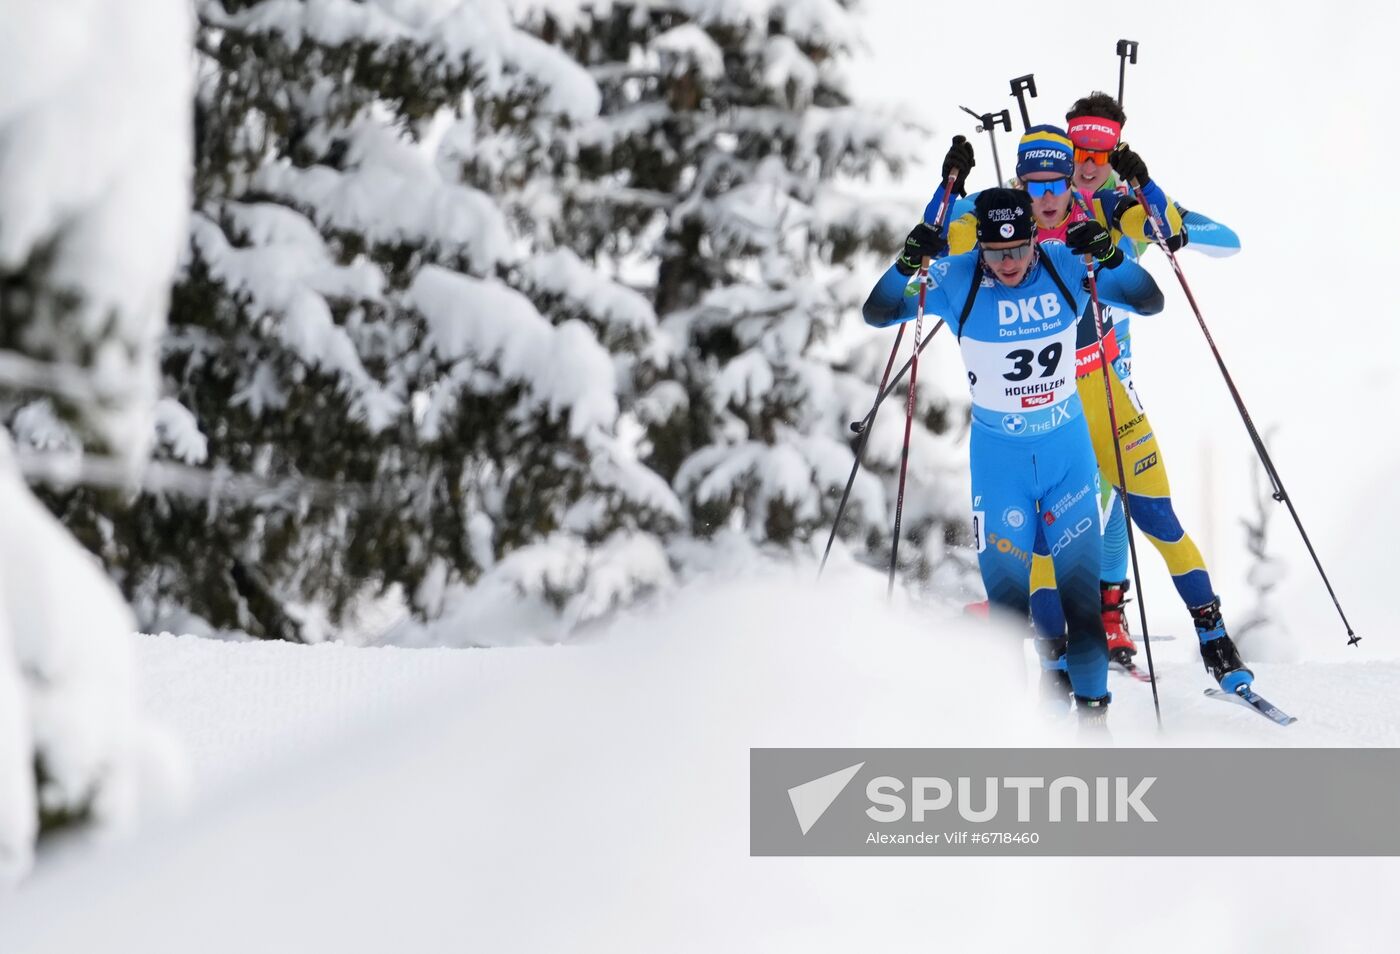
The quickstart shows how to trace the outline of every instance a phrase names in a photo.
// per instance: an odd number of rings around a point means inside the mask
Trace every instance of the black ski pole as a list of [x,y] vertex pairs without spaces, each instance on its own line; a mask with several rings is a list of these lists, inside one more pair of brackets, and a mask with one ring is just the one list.
[[854,461],[834,519],[818,570],[817,578],[820,579],[826,565],[855,480],[862,463],[876,411],[883,400],[887,382],[901,343],[906,323],[901,323],[899,328],[881,379],[876,399],[865,419],[851,423],[851,429],[859,435]]
[[[872,426],[880,405],[897,384],[916,357],[932,338],[942,324],[941,319],[935,326],[928,339],[917,346],[914,355],[901,371],[895,385],[886,387],[907,323],[901,323],[883,373],[875,401],[865,418],[858,422],[851,422],[851,429],[860,435],[852,468],[838,507],[818,571],[819,580],[827,562],[856,477],[861,466]],[[952,203],[952,192],[956,179],[956,170],[944,183],[944,196],[936,213],[933,225],[935,230],[941,230]]]
[[1120,60],[1119,84],[1117,101],[1120,108],[1123,102],[1126,66],[1129,62],[1137,64],[1138,41],[1119,39],[1116,48],[1116,52]]
[[[1109,423],[1112,434],[1118,479],[1118,489],[1124,512],[1124,520],[1129,546],[1134,585],[1137,589],[1141,627],[1158,729],[1163,728],[1158,691],[1145,607],[1145,597],[1142,586],[1131,516],[1129,495],[1126,485],[1126,473],[1119,434],[1111,379],[1112,369],[1105,346],[1101,304],[1098,296],[1096,274],[1092,257],[1086,255],[1087,277],[1095,323],[1100,367],[1104,380]],[[1070,190],[1083,213],[1092,221],[1094,217],[1087,204],[1077,191]]]
[[1347,632],[1348,645],[1356,645],[1361,639],[1354,632],[1296,510],[1290,495],[1284,489],[1281,479],[1205,322],[1202,313],[1176,256],[1165,238],[1165,229],[1156,212],[1147,201],[1140,184],[1135,179],[1129,183],[1136,199],[1146,212],[1152,231],[1154,242],[1166,255],[1191,307],[1261,462],[1274,488],[1273,497],[1286,505],[1314,564],[1321,577]]
[[1027,74],[1010,80],[1011,95],[1017,100],[1023,124],[1023,131],[1029,131],[1030,124],[1028,110],[1025,100],[1027,94],[1032,98],[1038,97],[1034,74]]
[[959,106],[962,110],[979,121],[975,131],[988,133],[989,137],[996,176],[996,183],[999,188],[1004,182],[1000,165],[995,133],[996,127],[1000,124],[1008,134],[1011,130],[1011,123],[1009,111],[1004,109],[997,113],[985,113],[979,114],[964,106]]
[[[911,356],[896,374],[894,379],[879,395],[872,409],[863,420],[850,422],[852,431],[858,433],[872,424],[877,410],[884,401],[891,396],[899,386],[905,374],[910,371],[913,360]],[[936,334],[944,325],[941,318],[935,325],[929,336],[922,341],[915,353],[921,355],[931,342]]]

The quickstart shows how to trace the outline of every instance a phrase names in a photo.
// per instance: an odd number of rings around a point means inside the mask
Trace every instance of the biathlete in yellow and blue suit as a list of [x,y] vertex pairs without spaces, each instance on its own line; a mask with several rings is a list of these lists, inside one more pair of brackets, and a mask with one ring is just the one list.
[[[1069,192],[1074,187],[1095,221],[1109,229],[1117,251],[1135,258],[1135,243],[1149,240],[1147,213],[1134,198],[1107,187],[1110,162],[1123,178],[1138,181],[1149,204],[1170,233],[1169,243],[1178,248],[1186,239],[1181,209],[1151,180],[1141,157],[1118,143],[1123,115],[1112,98],[1098,93],[1074,104],[1069,132],[1052,126],[1032,127],[1018,146],[1017,177],[1032,199],[1041,243],[1064,241],[1066,230],[1089,216]],[[1133,521],[1165,559],[1177,590],[1192,617],[1207,669],[1227,691],[1252,680],[1252,674],[1244,667],[1220,617],[1220,603],[1201,554],[1180,523],[1173,506],[1164,458],[1131,377],[1131,350],[1127,317],[1104,307],[1104,351],[1114,372],[1110,377]],[[1111,654],[1125,664],[1136,651],[1122,620],[1128,561],[1127,534],[1117,493],[1118,471],[1091,304],[1082,322],[1076,357],[1077,386],[1105,487],[1106,521],[1100,582],[1103,620]],[[1065,627],[1052,559],[1057,516],[1052,509],[1040,515],[1031,580],[1031,608],[1048,689],[1064,688],[1062,650]],[[950,225],[950,247],[955,252],[968,241],[965,214]]]
[[[998,188],[979,193],[973,207],[974,248],[936,261],[929,273],[926,313],[944,320],[956,337],[966,368],[972,400],[970,455],[973,525],[982,577],[990,603],[1024,617],[1029,612],[1031,556],[1042,513],[1058,514],[1051,556],[1058,577],[1060,601],[1066,622],[1065,673],[1086,723],[1101,723],[1106,714],[1108,653],[1099,607],[1101,544],[1098,498],[1099,476],[1072,364],[1082,314],[1089,297],[1085,289],[1089,266],[1080,254],[1097,249],[1100,296],[1147,315],[1162,309],[1162,294],[1147,271],[1113,251],[1109,232],[1095,221],[1076,222],[1062,242],[1038,246],[1031,200],[1025,192]],[[944,236],[921,222],[908,236],[905,253],[882,277],[863,306],[867,323],[881,328],[916,317],[918,282],[909,282],[922,256],[937,257],[948,249]],[[969,153],[949,165],[965,174],[972,164]]]

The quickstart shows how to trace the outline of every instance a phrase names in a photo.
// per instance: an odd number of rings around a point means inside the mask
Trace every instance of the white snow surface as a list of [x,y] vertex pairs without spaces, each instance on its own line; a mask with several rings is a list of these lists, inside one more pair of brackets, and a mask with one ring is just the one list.
[[53,260],[46,281],[81,296],[77,318],[37,323],[30,339],[54,351],[62,364],[78,364],[85,344],[96,351],[86,368],[84,412],[92,426],[132,468],[143,460],[151,442],[151,410],[157,394],[157,341],[165,323],[170,282],[185,235],[190,196],[193,21],[188,0],[148,0],[132,5],[83,0],[58,4],[42,0],[6,0],[0,10],[0,267],[17,268],[47,245]]
[[[1085,931],[1138,952],[1238,949],[1358,950],[1388,923],[1400,869],[1393,860],[1191,859],[759,859],[748,857],[748,749],[752,746],[935,746],[1076,744],[1069,725],[1042,725],[1020,686],[1021,640],[882,598],[883,579],[836,561],[820,589],[810,583],[810,569],[694,587],[579,644],[511,649],[423,650],[219,642],[167,635],[137,639],[145,703],[190,749],[202,800],[188,817],[94,856],[60,852],[18,893],[0,900],[0,949],[21,954],[93,949],[147,952],[461,950],[577,951],[858,950],[926,948],[932,936],[950,950],[1081,950]],[[1200,666],[1180,641],[1160,647],[1166,734],[1153,731],[1147,689],[1115,682],[1114,734],[1118,745],[1396,745],[1400,666],[1389,663],[1300,667],[1261,665],[1260,679],[1304,718],[1285,731],[1242,709],[1203,699]],[[1088,899],[1121,897],[1131,916],[1105,919],[1102,904],[1066,905],[1067,884]]]

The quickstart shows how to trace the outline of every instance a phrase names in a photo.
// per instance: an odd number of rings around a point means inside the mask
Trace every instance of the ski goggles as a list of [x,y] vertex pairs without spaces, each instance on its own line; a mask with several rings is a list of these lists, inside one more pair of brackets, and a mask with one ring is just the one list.
[[1095,150],[1076,147],[1074,150],[1074,160],[1077,165],[1086,161],[1102,166],[1109,164],[1110,150]]
[[1047,195],[1062,195],[1068,191],[1069,179],[1064,177],[1046,181],[1027,181],[1023,183],[1026,191],[1033,200]]
[[981,255],[988,264],[993,264],[1003,261],[1019,261],[1028,257],[1035,245],[1031,240],[1018,245],[1006,248],[995,249],[981,248]]

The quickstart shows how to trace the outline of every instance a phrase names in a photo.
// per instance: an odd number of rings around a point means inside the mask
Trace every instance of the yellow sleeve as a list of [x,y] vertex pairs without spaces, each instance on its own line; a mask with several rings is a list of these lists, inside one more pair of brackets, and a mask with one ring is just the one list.
[[[1119,225],[1122,233],[1134,241],[1151,243],[1154,239],[1151,228],[1148,224],[1146,211],[1141,204],[1135,204],[1123,214]],[[1179,234],[1183,227],[1181,215],[1175,203],[1167,197],[1167,222],[1168,237]]]
[[948,228],[949,255],[961,254],[971,250],[976,244],[976,219],[974,213],[968,212],[952,222]]

